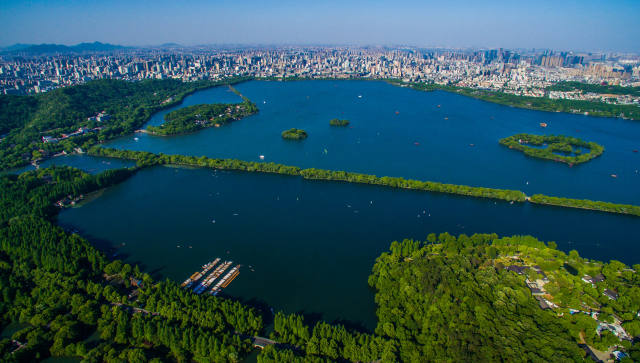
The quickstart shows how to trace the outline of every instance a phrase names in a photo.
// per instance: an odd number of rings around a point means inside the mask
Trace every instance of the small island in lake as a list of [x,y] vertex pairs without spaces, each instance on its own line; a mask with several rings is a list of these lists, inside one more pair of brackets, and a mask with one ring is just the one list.
[[501,145],[507,146],[511,149],[521,150],[525,155],[533,157],[567,163],[570,165],[583,163],[601,155],[604,151],[604,147],[594,142],[589,142],[573,137],[558,135],[534,135],[521,133],[504,138],[499,141]]
[[258,112],[257,106],[247,99],[243,102],[238,104],[200,104],[178,109],[165,115],[165,122],[159,126],[151,126],[147,128],[149,133],[157,135],[173,135],[197,131],[201,129],[214,126],[218,127],[233,121],[238,120]]
[[304,139],[308,137],[308,135],[305,131],[301,129],[291,128],[291,129],[283,131],[281,135],[283,136],[281,137],[285,139],[296,140],[300,140]]
[[343,119],[339,119],[335,118],[330,120],[330,125],[333,126],[337,126],[344,127],[349,125],[350,124],[349,120]]

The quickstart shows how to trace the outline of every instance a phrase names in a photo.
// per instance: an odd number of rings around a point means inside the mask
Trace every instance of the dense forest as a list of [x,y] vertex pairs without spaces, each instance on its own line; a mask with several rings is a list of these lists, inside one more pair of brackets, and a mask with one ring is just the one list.
[[[602,350],[613,344],[631,349],[631,341],[596,333],[599,320],[610,321],[618,319],[636,326],[640,321],[635,313],[640,306],[640,275],[634,270],[617,261],[605,264],[580,258],[575,250],[568,255],[555,249],[555,243],[545,244],[530,236],[504,238],[500,239],[495,235],[452,236],[445,233],[438,235],[431,234],[424,243],[410,240],[392,243],[390,252],[382,254],[377,260],[368,283],[376,289],[377,316],[379,320],[376,333],[395,342],[400,359],[404,361],[571,361],[580,360],[584,354],[577,344],[583,342]],[[545,308],[532,296],[536,291],[527,286],[527,281],[540,281],[545,280],[542,298],[557,305],[553,309]],[[587,273],[595,276],[601,272],[606,277],[595,288],[580,279]],[[615,302],[602,294],[607,288],[617,291],[620,295]],[[525,273],[514,273],[513,266],[520,266]],[[586,313],[599,312],[598,320]]]
[[468,186],[426,181],[420,181],[395,177],[380,177],[373,175],[341,171],[335,171],[311,168],[307,169],[273,163],[243,161],[232,159],[219,159],[204,157],[157,154],[146,152],[113,149],[96,146],[87,151],[90,155],[135,160],[139,166],[146,166],[172,164],[221,169],[273,173],[297,176],[312,180],[327,180],[376,185],[395,188],[400,188],[483,198],[487,198],[515,202],[529,202],[600,211],[604,212],[626,214],[640,216],[640,206],[627,205],[596,201],[551,197],[540,195],[529,198],[522,191]]
[[257,113],[258,109],[256,105],[246,98],[242,103],[236,104],[202,104],[181,108],[171,112],[165,115],[165,122],[159,126],[150,126],[146,129],[151,133],[159,135],[174,135],[184,133],[194,132],[204,128],[213,126],[218,127],[233,121],[239,120],[250,115]]
[[186,361],[212,362],[237,361],[251,349],[250,340],[241,337],[254,335],[262,329],[262,318],[253,309],[227,299],[192,294],[170,281],[157,282],[134,266],[117,261],[110,261],[80,236],[66,232],[51,222],[57,211],[53,202],[68,195],[77,195],[110,186],[130,176],[136,169],[112,170],[93,176],[68,167],[54,168],[0,177],[0,289],[3,297],[0,306],[1,328],[6,328],[10,323],[15,331],[9,339],[0,339],[0,357],[3,362],[35,362],[50,356],[67,356],[81,357],[90,362]]
[[[510,148],[521,151],[528,156],[560,162],[566,163],[570,165],[584,163],[601,155],[604,151],[604,147],[594,142],[589,142],[573,137],[558,135],[534,135],[521,133],[501,139],[499,143]],[[543,148],[536,148],[527,145],[547,146]],[[588,149],[588,152],[583,152],[583,149]]]
[[287,130],[286,130],[281,133],[282,138],[292,140],[299,140],[306,139],[308,136],[307,132],[301,129],[292,128]]
[[[176,80],[146,80],[135,82],[116,80],[99,80],[76,86],[59,88],[47,93],[29,96],[0,95],[0,170],[20,166],[61,151],[72,152],[78,147],[87,148],[97,143],[122,135],[131,133],[145,123],[155,111],[178,104],[187,95],[201,89],[245,80],[245,78],[236,78],[218,82],[204,81],[186,83]],[[109,116],[109,120],[97,121],[94,117],[103,111]],[[43,143],[43,136],[51,136],[59,141]],[[77,132],[76,136],[64,138],[63,134],[69,135]],[[85,129],[81,132],[77,131],[81,128]]]
[[[339,325],[330,325],[323,322],[309,323],[299,314],[276,314],[272,338],[284,344],[264,350],[259,357],[259,362],[299,361],[321,362],[327,360],[433,362],[537,361],[554,362],[581,361],[586,358],[585,345],[605,352],[610,347],[628,351],[633,359],[640,359],[640,351],[630,338],[640,333],[640,318],[636,313],[640,307],[640,264],[631,269],[618,261],[603,263],[581,258],[575,250],[567,254],[557,250],[554,242],[544,243],[530,236],[500,237],[494,234],[481,234],[453,236],[447,233],[432,234],[424,242],[409,240],[391,243],[390,250],[377,259],[368,282],[376,291],[378,323],[374,335],[350,331]],[[527,284],[543,280],[544,294],[534,297],[535,291]],[[618,338],[610,329],[598,330],[603,325],[622,328],[628,336]],[[588,274],[603,277],[593,286],[582,279]],[[610,290],[617,291],[618,297],[615,301],[603,294]],[[548,301],[554,308],[542,305],[540,301]]]
[[563,82],[559,82],[551,86],[547,87],[547,90],[552,91],[561,91],[566,92],[579,90],[585,93],[609,94],[624,95],[628,95],[636,97],[640,96],[640,87],[625,87],[617,85],[609,85],[593,84],[571,81],[565,81]]
[[388,80],[389,83],[400,86],[407,86],[417,90],[428,91],[441,90],[458,94],[490,102],[521,108],[544,111],[555,112],[562,112],[582,114],[587,114],[591,116],[608,117],[619,117],[636,120],[640,120],[640,107],[633,105],[618,105],[601,102],[584,101],[580,100],[554,99],[546,97],[535,97],[511,94],[502,92],[461,87],[426,83],[408,83],[397,80]]

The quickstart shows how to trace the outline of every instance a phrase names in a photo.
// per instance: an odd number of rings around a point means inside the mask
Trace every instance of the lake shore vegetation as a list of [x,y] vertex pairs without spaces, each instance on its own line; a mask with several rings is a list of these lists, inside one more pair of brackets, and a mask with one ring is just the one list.
[[396,86],[407,87],[426,92],[440,90],[478,99],[489,102],[520,108],[551,112],[560,112],[602,117],[617,117],[635,120],[640,120],[640,107],[635,105],[613,104],[608,103],[582,100],[554,99],[546,97],[536,97],[512,94],[498,91],[461,87],[453,85],[441,85],[432,83],[410,82],[405,82],[398,80],[388,80],[386,81]]

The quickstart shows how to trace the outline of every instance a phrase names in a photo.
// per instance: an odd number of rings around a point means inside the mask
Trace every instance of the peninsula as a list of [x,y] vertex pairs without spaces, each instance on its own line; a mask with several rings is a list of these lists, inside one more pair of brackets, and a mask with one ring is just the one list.
[[207,127],[219,127],[233,121],[239,120],[243,118],[258,112],[257,106],[248,100],[246,100],[239,104],[201,104],[182,108],[171,112],[165,115],[165,122],[159,126],[150,126],[146,129],[152,134],[166,136],[194,132]]

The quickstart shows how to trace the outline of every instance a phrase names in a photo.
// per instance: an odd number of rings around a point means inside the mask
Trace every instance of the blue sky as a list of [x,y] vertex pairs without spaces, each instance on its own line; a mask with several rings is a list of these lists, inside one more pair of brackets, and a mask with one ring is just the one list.
[[640,0],[557,0],[553,1],[499,0],[472,1],[468,0],[410,1],[405,0],[333,1],[309,0],[285,1],[253,0],[133,1],[110,0],[96,1],[10,1],[0,0],[0,45],[4,46],[16,43],[53,43],[72,44],[88,41],[97,41],[128,45],[151,45],[172,42],[188,45],[201,44],[295,44],[404,45],[456,47],[550,48],[554,49],[623,51],[640,52]]

